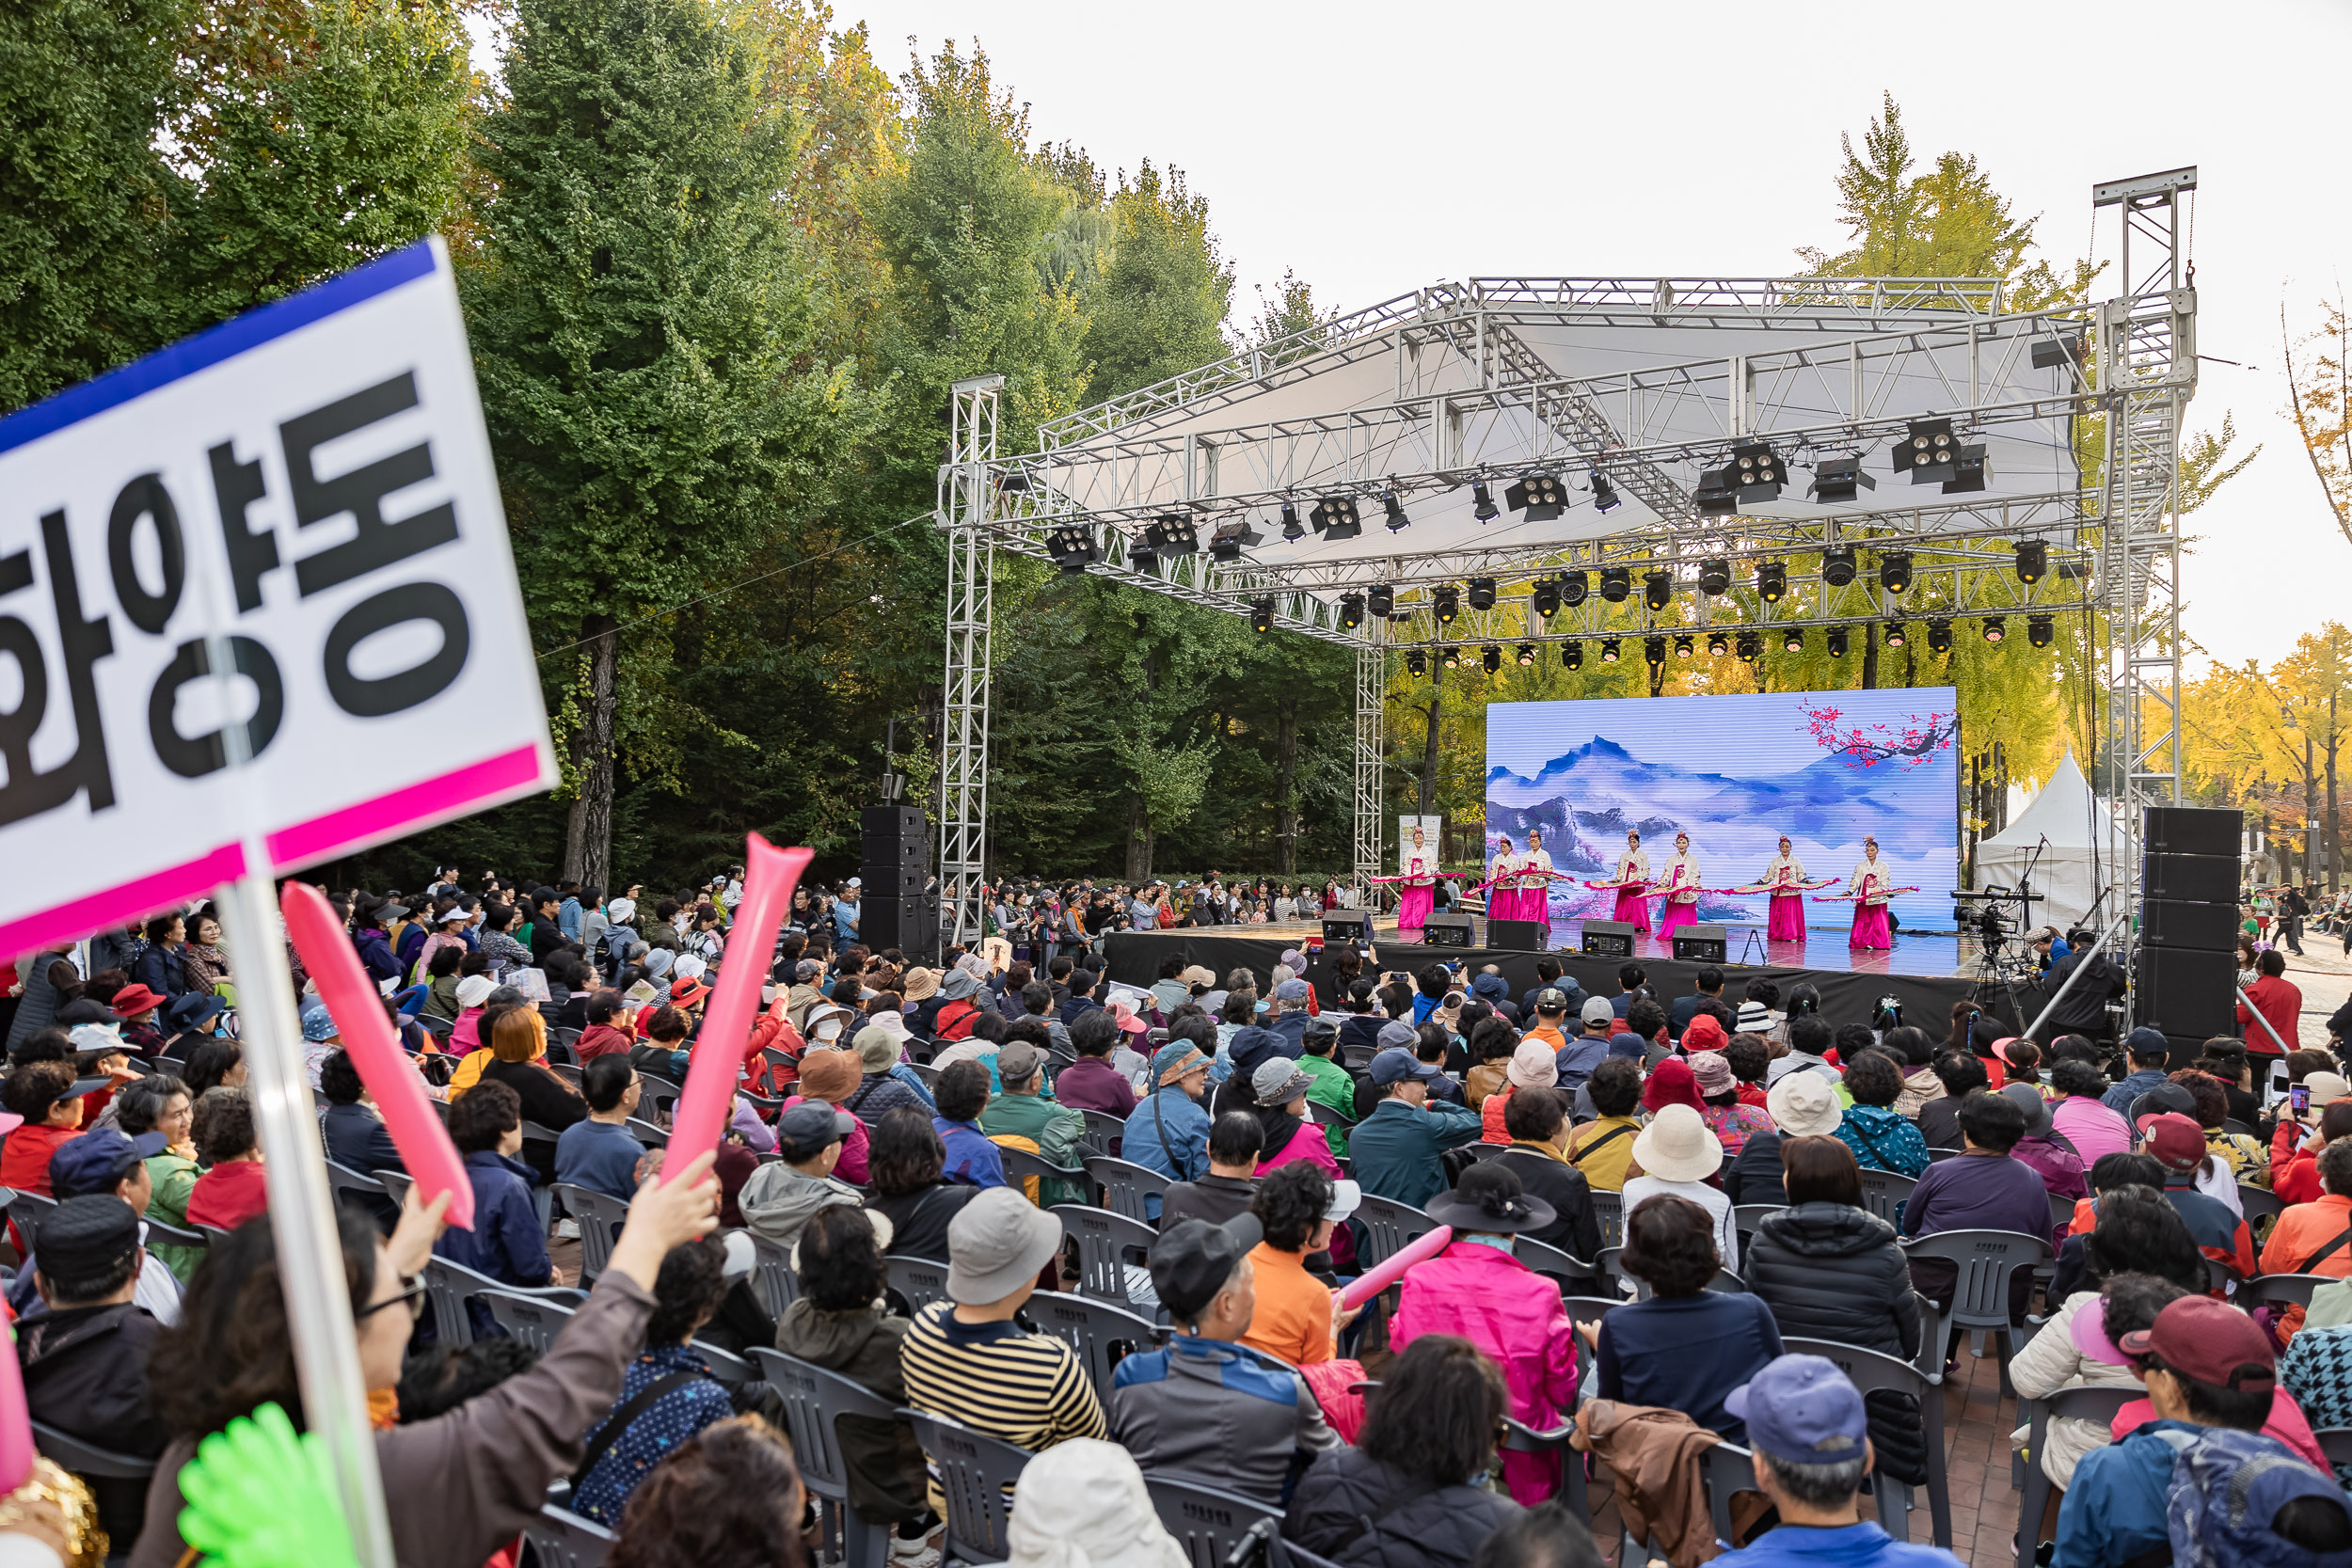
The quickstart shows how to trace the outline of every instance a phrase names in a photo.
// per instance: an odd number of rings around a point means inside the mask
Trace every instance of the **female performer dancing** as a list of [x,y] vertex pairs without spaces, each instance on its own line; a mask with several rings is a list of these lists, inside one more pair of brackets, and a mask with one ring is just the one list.
[[1809,880],[1801,860],[1793,854],[1792,841],[1788,835],[1780,836],[1777,855],[1768,865],[1759,879],[1757,891],[1770,891],[1767,941],[1806,941],[1807,927],[1803,908],[1804,889],[1830,885],[1830,879],[1816,882]]
[[1850,877],[1849,891],[1854,901],[1850,948],[1885,951],[1891,948],[1891,932],[1887,911],[1891,877],[1886,864],[1878,859],[1878,845],[1874,837],[1865,837],[1863,861],[1858,862]]
[[1491,863],[1489,878],[1480,885],[1487,891],[1487,914],[1489,919],[1516,920],[1519,918],[1518,875],[1522,863],[1506,833],[1498,837],[1499,847]]
[[1544,849],[1540,828],[1531,825],[1528,830],[1529,847],[1519,862],[1518,918],[1537,924],[1542,928],[1540,947],[1549,949],[1549,889],[1553,879],[1562,874],[1555,872],[1549,853]]
[[1621,857],[1612,879],[1618,885],[1613,919],[1630,922],[1637,933],[1650,930],[1646,902],[1651,874],[1645,852],[1642,849],[1639,830],[1628,830],[1628,849]]
[[1412,831],[1411,842],[1401,853],[1401,876],[1394,878],[1374,878],[1374,881],[1398,883],[1401,888],[1398,921],[1399,941],[1408,942],[1422,942],[1426,921],[1432,908],[1437,867],[1435,857],[1426,848],[1423,830],[1417,822]]
[[1677,833],[1676,851],[1661,871],[1661,901],[1658,934],[1661,941],[1670,941],[1674,929],[1696,923],[1695,910],[1702,880],[1699,865],[1690,848],[1689,834]]

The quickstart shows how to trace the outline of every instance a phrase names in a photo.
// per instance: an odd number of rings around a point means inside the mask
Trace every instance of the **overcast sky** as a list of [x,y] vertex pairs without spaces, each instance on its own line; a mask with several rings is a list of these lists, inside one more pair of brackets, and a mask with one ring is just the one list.
[[[1860,133],[1891,89],[1923,165],[1947,149],[1974,152],[2057,261],[2087,252],[2092,183],[2188,165],[2201,168],[2194,239],[2203,354],[2254,368],[2206,362],[2189,427],[2217,429],[2226,409],[2261,458],[2191,522],[2201,542],[2186,566],[2189,635],[2219,658],[2274,658],[2328,617],[2346,618],[2352,560],[2286,419],[2279,309],[2309,321],[2314,297],[2338,290],[2352,216],[2343,197],[2341,98],[2352,18],[2345,0],[2249,0],[2239,5],[1996,0],[1967,6],[1774,5],[1395,4],[1243,0],[1079,8],[1005,0],[835,0],[837,23],[869,22],[879,61],[902,70],[911,34],[927,54],[944,39],[978,40],[1044,139],[1079,142],[1108,169],[1173,163],[1210,201],[1214,230],[1239,275],[1235,325],[1256,314],[1256,288],[1295,268],[1324,307],[1352,309],[1438,280],[1497,274],[1773,276],[1794,271],[1800,245],[1842,245],[1833,212],[1840,132]],[[2096,252],[2112,258],[2118,224],[2104,211]]]

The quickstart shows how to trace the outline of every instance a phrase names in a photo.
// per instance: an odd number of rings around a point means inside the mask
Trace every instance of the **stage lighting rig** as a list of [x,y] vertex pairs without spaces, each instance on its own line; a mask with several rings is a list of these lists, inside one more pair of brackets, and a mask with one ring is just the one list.
[[1887,623],[1885,634],[1885,643],[1890,648],[1899,648],[1906,645],[1908,635],[1905,625],[1899,618]]
[[1645,575],[1645,599],[1651,610],[1664,610],[1672,601],[1675,585],[1674,574],[1668,569],[1654,569]]
[[1830,587],[1841,589],[1850,585],[1855,580],[1857,574],[1856,549],[1851,545],[1831,547],[1824,550],[1821,570],[1824,582]]
[[2027,633],[2029,645],[2036,648],[2046,648],[2054,639],[2054,618],[2047,613],[2034,613],[2027,616]]
[[1522,642],[1517,646],[1515,657],[1521,667],[1531,667],[1535,664],[1537,657],[1535,645],[1531,642]]
[[1913,579],[1913,557],[1910,551],[1887,551],[1881,554],[1879,567],[1879,579],[1881,587],[1888,594],[1899,594],[1908,589]]
[[1047,546],[1049,557],[1067,575],[1083,575],[1088,565],[1102,560],[1101,553],[1090,528],[1085,525],[1071,524],[1057,527],[1048,533]]
[[1729,643],[1724,633],[1719,632],[1709,633],[1708,640],[1708,650],[1710,657],[1724,657],[1729,652]]
[[1427,672],[1427,664],[1426,656],[1419,649],[1407,651],[1406,657],[1406,667],[1409,675],[1416,678],[1423,677]]
[[1825,640],[1828,654],[1835,658],[1841,658],[1847,656],[1849,649],[1849,635],[1846,627],[1836,626],[1828,629]]
[[1951,621],[1946,617],[1931,617],[1928,624],[1928,644],[1931,651],[1937,654],[1947,654],[1950,651],[1952,643]]
[[1755,664],[1760,660],[1762,650],[1760,636],[1751,629],[1739,633],[1736,641],[1737,656],[1743,663]]
[[1768,444],[1758,442],[1735,445],[1731,450],[1731,461],[1725,470],[1737,489],[1739,500],[1748,503],[1766,502],[1778,499],[1788,477],[1785,466]]
[[1951,469],[1951,475],[1942,487],[1944,494],[1979,493],[1986,490],[1991,476],[1984,444],[1975,443],[1960,448]]
[[1534,583],[1531,593],[1531,608],[1537,616],[1547,620],[1560,610],[1561,585],[1557,578],[1542,578]]
[[1197,553],[1199,548],[1197,527],[1189,516],[1180,514],[1168,514],[1156,517],[1146,527],[1144,540],[1145,547],[1156,557]]
[[1505,489],[1504,502],[1514,512],[1525,512],[1524,521],[1534,522],[1552,520],[1564,515],[1570,503],[1569,492],[1565,483],[1555,476],[1541,473],[1529,475]]
[[1469,605],[1472,610],[1483,612],[1492,610],[1497,599],[1497,579],[1489,577],[1469,578],[1468,587]]
[[1895,472],[1909,471],[1913,484],[1946,482],[1952,477],[1952,467],[1959,448],[1953,435],[1953,422],[1948,418],[1910,421],[1905,436],[1898,441],[1890,456]]
[[1502,654],[1499,646],[1490,643],[1484,646],[1481,657],[1482,665],[1486,673],[1492,675],[1500,672],[1502,661]]
[[1240,559],[1245,549],[1255,546],[1263,542],[1262,536],[1248,527],[1246,520],[1237,519],[1217,527],[1213,533],[1210,546],[1210,554],[1214,560],[1230,562]]
[[2047,545],[2042,540],[2020,540],[2015,545],[2015,573],[2020,581],[2028,586],[2037,583],[2047,573]]
[[1590,592],[1590,575],[1582,570],[1564,573],[1560,578],[1561,601],[1564,607],[1572,609],[1584,603]]
[[1563,645],[1562,659],[1564,667],[1571,671],[1581,670],[1583,659],[1583,651],[1581,643],[1572,640]]
[[1352,629],[1361,624],[1364,612],[1364,596],[1359,594],[1346,594],[1342,595],[1340,602],[1339,622],[1343,629]]
[[1875,480],[1865,471],[1861,455],[1854,455],[1826,460],[1817,466],[1810,492],[1816,501],[1826,503],[1855,501],[1862,488],[1875,489]]
[[2078,331],[2036,340],[2031,347],[2030,363],[2034,369],[2054,369],[2072,364],[2081,364],[2084,339],[2082,333]]
[[1713,558],[1701,562],[1697,580],[1700,593],[1713,596],[1719,596],[1728,592],[1731,579],[1731,562],[1726,559]]
[[1253,633],[1263,634],[1272,630],[1274,611],[1274,600],[1269,597],[1255,600],[1251,602],[1250,623]]
[[1597,512],[1604,515],[1615,509],[1620,503],[1620,499],[1614,487],[1604,472],[1596,467],[1590,471],[1590,478],[1595,508]]
[[1409,526],[1410,519],[1406,515],[1400,496],[1391,488],[1383,493],[1382,499],[1385,525],[1391,532],[1399,531]]
[[1390,618],[1394,612],[1394,594],[1392,585],[1382,583],[1374,585],[1368,590],[1367,608],[1372,615],[1384,619]]
[[1692,636],[1685,634],[1676,636],[1674,651],[1677,659],[1687,659],[1692,657],[1694,652],[1694,643]]
[[1805,641],[1804,631],[1801,628],[1789,628],[1784,635],[1783,643],[1784,651],[1790,654],[1801,654],[1804,651]]
[[1432,601],[1435,617],[1440,625],[1449,625],[1457,618],[1459,611],[1459,591],[1450,583],[1436,587],[1432,593]]
[[1602,641],[1601,649],[1601,658],[1604,663],[1615,663],[1620,661],[1621,656],[1620,640],[1616,638],[1609,638]]
[[1738,499],[1729,471],[1725,469],[1707,469],[1701,471],[1694,498],[1697,513],[1703,516],[1724,515],[1737,512]]
[[1149,575],[1157,575],[1160,562],[1157,553],[1140,539],[1131,539],[1127,555],[1127,564],[1133,570]]
[[1987,616],[1982,618],[1981,625],[1982,635],[1985,641],[1995,644],[2000,643],[2005,638],[2005,626],[2004,618],[2000,616]]
[[1662,666],[1666,657],[1666,641],[1662,636],[1653,635],[1645,638],[1644,647],[1645,663],[1653,669]]
[[1340,542],[1359,537],[1361,531],[1360,515],[1356,501],[1350,497],[1338,496],[1322,499],[1308,515],[1311,526],[1329,542]]
[[1500,514],[1492,497],[1490,486],[1484,479],[1472,482],[1473,516],[1480,522],[1493,521]]
[[1766,562],[1758,564],[1756,575],[1756,588],[1759,598],[1767,605],[1776,604],[1786,597],[1788,590],[1787,570],[1785,563],[1778,562]]
[[1444,650],[1442,657],[1443,669],[1454,670],[1460,668],[1461,657],[1460,650],[1455,647],[1449,647]]
[[1301,522],[1295,505],[1285,500],[1279,509],[1283,539],[1287,542],[1295,542],[1303,537],[1307,531]]
[[1605,601],[1613,604],[1626,602],[1631,592],[1629,570],[1623,567],[1605,568],[1600,575],[1600,594]]

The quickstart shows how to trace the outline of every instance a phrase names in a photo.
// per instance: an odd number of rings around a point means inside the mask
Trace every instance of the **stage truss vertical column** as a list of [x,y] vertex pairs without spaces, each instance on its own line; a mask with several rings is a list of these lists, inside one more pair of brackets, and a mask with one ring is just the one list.
[[[2181,800],[2180,444],[2184,410],[2197,385],[2196,297],[2181,245],[2183,199],[2198,183],[2192,167],[2094,186],[2094,209],[2114,207],[2121,216],[2120,293],[2096,308],[2098,386],[2107,414],[2101,506],[2099,653],[2107,694],[2108,736],[2101,761],[2118,814],[2122,863],[2111,868],[2109,916],[2132,912],[2138,900],[2143,807]],[[2128,944],[2121,949],[2134,988]]]
[[938,519],[947,537],[947,566],[939,877],[941,931],[946,942],[976,946],[983,932],[982,883],[985,859],[993,543],[989,526],[993,488],[989,470],[996,456],[998,394],[1004,377],[993,374],[960,381],[953,386],[950,462],[939,471]]
[[1353,879],[1360,909],[1371,907],[1371,878],[1381,874],[1383,843],[1383,744],[1387,626],[1384,623],[1367,624],[1365,640],[1357,646],[1354,745],[1354,853]]

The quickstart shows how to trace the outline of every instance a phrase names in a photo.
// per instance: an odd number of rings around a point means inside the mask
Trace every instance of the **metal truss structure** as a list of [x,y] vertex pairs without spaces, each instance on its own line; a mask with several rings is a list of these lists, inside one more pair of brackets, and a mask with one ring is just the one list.
[[[1626,637],[1750,632],[1774,651],[1792,631],[1944,617],[2086,616],[2105,684],[2108,794],[2137,855],[2137,804],[2178,796],[2178,465],[2182,411],[2195,386],[2194,294],[2179,275],[2177,202],[2196,182],[2193,168],[2096,187],[2094,204],[2124,212],[2123,293],[2098,305],[2015,310],[1998,280],[1969,278],[1486,277],[1421,289],[1045,424],[1035,453],[995,454],[993,377],[958,386],[952,461],[941,468],[936,519],[951,542],[946,678],[948,730],[941,874],[949,937],[976,937],[985,816],[989,559],[999,547],[1356,649],[1355,871],[1359,883],[1382,865],[1381,710],[1392,653]],[[1889,453],[1937,420],[1983,464],[1963,481],[1899,471]],[[1617,567],[1629,573],[1630,595],[1537,611],[1537,584]],[[1785,479],[1727,507],[1718,493],[1735,450],[1769,452]],[[1851,500],[1812,498],[1801,471],[1859,456],[1870,480]],[[1493,606],[1438,620],[1436,589],[1495,578]],[[1498,506],[1511,487],[1539,478],[1565,492],[1558,510]],[[2076,436],[2087,420],[2106,422],[2099,472],[2086,482]],[[2016,573],[2018,542],[2040,542],[2048,570],[2030,586]],[[1877,572],[1889,552],[1915,553],[1909,586],[1892,590]],[[1753,572],[1769,561],[1785,573],[1786,590],[1763,603]],[[1828,581],[1823,552],[1856,548],[1853,576]],[[1700,592],[1702,564],[1728,562],[1724,592]],[[1645,605],[1646,577],[1670,577],[1666,607]],[[1367,611],[1372,590],[1387,590],[1389,614]]]

